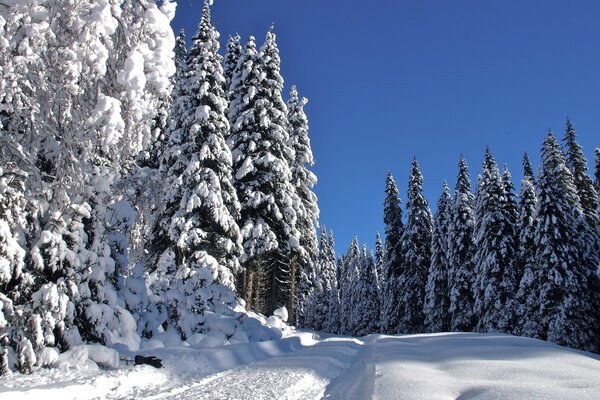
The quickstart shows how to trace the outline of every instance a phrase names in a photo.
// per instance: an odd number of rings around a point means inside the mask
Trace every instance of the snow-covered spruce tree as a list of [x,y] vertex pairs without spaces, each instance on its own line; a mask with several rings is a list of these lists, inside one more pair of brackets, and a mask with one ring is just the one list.
[[524,152],[523,161],[523,177],[528,180],[533,184],[535,185],[535,180],[533,167],[529,158],[528,152]]
[[351,310],[351,323],[353,336],[362,336],[378,332],[379,328],[379,317],[380,313],[379,304],[379,295],[377,289],[377,279],[373,255],[364,245],[359,257],[359,267],[358,274],[353,287],[353,306]]
[[538,203],[535,236],[536,249],[535,258],[534,281],[538,281],[539,301],[539,319],[542,330],[542,338],[563,345],[584,350],[597,351],[596,339],[593,332],[597,324],[594,306],[589,288],[588,273],[590,269],[588,255],[590,244],[583,241],[587,238],[585,216],[580,205],[574,179],[566,164],[566,160],[558,143],[553,134],[549,133],[544,142],[542,149],[542,166],[537,188]]
[[[316,195],[312,190],[317,181],[316,175],[308,169],[314,162],[308,131],[308,121],[304,111],[304,107],[308,101],[305,97],[299,99],[296,87],[292,86],[289,100],[287,104],[288,113],[287,117],[289,124],[289,146],[293,151],[294,157],[290,164],[292,176],[292,183],[301,202],[299,208],[296,225],[300,234],[300,245],[304,250],[292,266],[291,276],[293,277],[290,298],[294,304],[299,310],[306,289],[300,286],[302,282],[298,282],[298,290],[295,289],[296,276],[304,276],[306,272],[315,271],[318,267],[317,261],[318,251],[316,228],[319,216],[319,209]],[[322,280],[318,273],[314,275],[318,278],[317,286]],[[290,321],[294,321],[294,312]],[[322,325],[322,321],[317,324]]]
[[521,183],[519,202],[519,216],[516,227],[517,240],[517,255],[515,264],[517,273],[521,278],[518,282],[518,288],[515,307],[516,321],[513,331],[516,334],[537,338],[541,337],[541,327],[539,323],[539,308],[538,283],[535,279],[539,277],[535,270],[535,245],[536,213],[537,199],[532,177],[529,173],[532,169],[526,154],[523,161],[524,169],[524,178]]
[[[174,6],[165,0],[160,8],[152,1],[147,2],[135,25],[128,23],[126,10],[108,3],[54,1],[41,3],[36,1],[13,3],[1,7],[4,43],[11,53],[24,55],[2,63],[4,71],[2,97],[3,109],[10,119],[7,125],[11,139],[25,156],[27,199],[32,208],[29,219],[34,227],[27,242],[29,257],[24,270],[31,273],[33,285],[16,309],[21,321],[28,321],[23,333],[32,343],[35,352],[45,345],[65,349],[83,339],[107,343],[118,341],[133,328],[123,322],[129,318],[113,288],[118,255],[113,252],[112,231],[115,224],[111,207],[120,195],[114,191],[114,183],[144,145],[137,134],[148,131],[159,97],[167,92],[172,36],[169,19]],[[139,41],[131,40],[139,29],[144,29],[144,37]],[[15,33],[32,30],[35,34],[23,36]],[[139,62],[134,69],[130,56]],[[39,340],[39,330],[43,331],[43,341]],[[135,80],[128,74],[135,70]],[[160,70],[152,69],[161,62]],[[119,40],[126,35],[129,41]]]
[[474,312],[478,320],[476,329],[481,332],[511,332],[514,315],[514,309],[512,299],[515,294],[515,270],[514,266],[516,250],[513,215],[512,207],[507,207],[508,202],[504,184],[495,160],[488,147],[485,156],[482,172],[480,176],[476,196],[476,208],[475,227],[474,231],[477,248],[474,258],[474,263],[476,274],[473,287],[474,303]]
[[229,101],[231,101],[232,87],[232,81],[234,77],[235,71],[242,54],[242,47],[240,43],[240,35],[237,34],[229,37],[226,48],[227,50],[224,60],[223,73],[225,80],[226,95]]
[[504,191],[505,197],[505,202],[504,207],[509,218],[511,225],[515,226],[519,216],[518,205],[516,199],[515,187],[512,181],[512,175],[509,170],[507,165],[505,164],[503,168],[502,175],[502,183]]
[[473,231],[474,227],[474,197],[471,191],[471,184],[466,161],[462,156],[459,162],[459,173],[455,189],[450,226],[448,234],[448,257],[449,269],[448,276],[450,301],[449,312],[451,320],[450,330],[455,331],[471,331],[474,326],[472,285],[474,281],[473,257],[475,250]]
[[380,279],[382,292],[381,313],[381,332],[389,334],[399,333],[398,328],[400,313],[400,288],[397,281],[401,273],[401,240],[403,229],[401,203],[397,186],[391,173],[388,171],[386,178],[386,184],[384,206],[385,241],[384,250],[384,255],[382,267],[382,275]]
[[265,308],[257,311],[268,314],[278,307],[289,304],[290,266],[304,251],[300,245],[300,233],[296,226],[298,213],[301,202],[292,182],[292,174],[289,164],[295,154],[288,144],[289,138],[286,106],[281,97],[283,81],[279,73],[280,61],[274,33],[269,30],[260,55],[256,51],[254,38],[250,37],[236,69],[232,83],[233,94],[229,109],[229,119],[231,123],[231,133],[228,142],[232,150],[235,185],[241,204],[240,226],[242,231],[245,252],[241,260],[248,272],[245,297],[248,306],[252,307],[251,303],[255,271],[263,270],[267,279],[267,292],[262,294],[265,299]]
[[[577,141],[575,130],[571,122],[567,119],[566,126],[566,134],[564,140],[566,147],[565,155],[568,167],[572,173],[580,204],[587,223],[587,234],[590,238],[583,238],[582,246],[586,253],[585,257],[589,260],[586,264],[589,268],[588,272],[589,288],[596,313],[596,318],[600,321],[600,271],[600,207],[599,196],[594,186],[593,180],[588,173],[587,161],[583,153],[581,146]],[[596,326],[596,335],[597,345],[600,346],[600,326]]]
[[339,291],[339,282],[338,280],[339,272],[335,251],[335,245],[333,231],[330,231],[328,237],[327,249],[328,251],[326,255],[327,259],[327,266],[323,268],[324,276],[331,274],[329,282],[328,307],[328,313],[326,323],[323,329],[331,333],[338,333],[340,328],[340,315],[341,309]]
[[447,256],[448,242],[448,234],[450,223],[452,202],[448,185],[444,182],[442,193],[437,203],[437,209],[434,217],[431,246],[431,263],[429,269],[423,311],[425,318],[425,331],[430,332],[445,332],[450,330],[450,316],[448,312],[449,305],[448,280],[448,270],[449,268]]
[[[159,270],[165,268],[171,273],[176,271],[171,287],[165,293],[161,291],[155,294],[158,303],[166,304],[171,324],[175,325],[184,339],[196,332],[204,332],[207,328],[203,326],[203,312],[220,312],[226,307],[234,307],[237,301],[233,292],[234,284],[234,274],[240,270],[238,259],[242,252],[240,232],[236,222],[240,208],[232,181],[232,168],[231,153],[224,139],[229,133],[229,125],[225,113],[227,104],[223,88],[223,77],[219,50],[218,34],[211,22],[209,5],[206,1],[200,23],[187,59],[185,71],[177,86],[172,115],[173,120],[172,129],[165,155],[167,184],[163,198],[164,204],[159,223],[168,229],[167,247],[162,253],[158,264],[149,275],[164,273]],[[179,292],[177,300],[170,298],[173,287]],[[156,326],[147,326],[146,330],[156,330]],[[167,259],[172,265],[162,265]]]
[[594,173],[595,179],[595,185],[597,193],[600,195],[600,148],[595,148],[595,175]]
[[590,228],[600,229],[600,219],[598,215],[598,195],[594,187],[593,181],[588,172],[587,161],[583,153],[581,146],[577,141],[575,130],[571,122],[567,119],[566,126],[566,132],[564,140],[566,149],[565,153],[567,164],[572,174],[577,192],[583,212]]
[[355,305],[356,298],[355,293],[355,289],[358,285],[360,266],[360,248],[356,236],[351,243],[346,254],[343,258],[343,263],[342,274],[339,280],[340,284],[340,330],[342,334],[350,335],[354,335],[355,331],[355,321],[353,320],[352,311]]
[[333,239],[327,231],[325,226],[322,226],[319,244],[318,267],[318,275],[316,278],[315,290],[312,297],[311,304],[311,311],[313,323],[313,328],[317,330],[327,330],[327,321],[329,313],[329,304],[332,290],[336,290],[335,254],[332,247],[333,243]]
[[375,241],[375,261],[378,280],[378,287],[380,287],[380,283],[382,272],[384,253],[383,243],[380,235],[377,231]]
[[404,229],[401,241],[403,269],[399,279],[399,285],[401,293],[400,302],[400,308],[403,312],[400,316],[399,331],[405,333],[416,333],[424,331],[424,322],[423,305],[428,272],[431,262],[432,216],[428,203],[423,194],[422,188],[423,184],[423,177],[417,160],[413,158],[409,179],[406,208],[407,214],[407,222]]

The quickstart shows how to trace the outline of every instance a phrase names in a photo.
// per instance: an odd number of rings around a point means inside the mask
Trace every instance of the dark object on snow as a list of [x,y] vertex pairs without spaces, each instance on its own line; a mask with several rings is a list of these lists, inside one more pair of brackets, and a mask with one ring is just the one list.
[[161,368],[162,366],[162,360],[154,356],[144,357],[146,356],[136,355],[134,361],[136,366],[137,365],[141,365],[145,364],[150,365],[156,368]]

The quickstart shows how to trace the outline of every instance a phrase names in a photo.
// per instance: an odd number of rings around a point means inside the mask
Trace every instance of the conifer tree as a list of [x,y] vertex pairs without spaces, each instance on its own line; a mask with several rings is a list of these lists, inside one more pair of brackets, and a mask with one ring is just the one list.
[[329,314],[331,291],[336,289],[335,254],[333,248],[333,239],[327,231],[325,226],[322,226],[319,245],[318,268],[318,275],[316,278],[315,291],[311,303],[311,313],[313,316],[313,321],[314,329],[319,330],[327,329],[327,322]]
[[400,316],[400,331],[407,333],[423,332],[424,328],[423,302],[425,297],[425,289],[427,282],[427,276],[431,261],[432,214],[422,191],[423,179],[417,160],[413,158],[407,195],[407,221],[401,241],[403,269],[400,279],[400,286],[401,294],[400,309],[404,312]]
[[535,271],[537,275],[534,279],[539,283],[539,315],[542,333],[542,338],[559,344],[584,350],[596,351],[597,347],[593,335],[596,322],[594,307],[589,289],[588,272],[590,268],[585,252],[590,245],[585,243],[585,216],[580,205],[574,179],[566,164],[565,158],[555,137],[550,132],[544,142],[542,149],[542,168],[538,180],[538,193],[537,224],[535,232],[536,249],[535,254]]
[[532,184],[535,184],[535,181],[533,167],[530,160],[527,152],[525,152],[523,158],[523,169],[524,179],[528,179]]
[[382,272],[382,264],[384,255],[383,244],[379,232],[376,233],[375,246],[375,257],[376,269],[378,277],[378,281],[380,279]]
[[450,301],[449,312],[451,319],[450,330],[455,331],[471,331],[474,326],[472,285],[474,280],[474,268],[472,263],[475,247],[473,232],[474,224],[474,197],[471,191],[471,184],[466,161],[462,156],[459,162],[459,173],[455,190],[448,239],[449,287]]
[[400,289],[397,281],[401,273],[401,240],[403,229],[401,203],[397,186],[391,173],[388,171],[386,178],[386,184],[384,206],[385,241],[384,250],[384,257],[382,265],[382,276],[380,279],[382,283],[382,311],[381,332],[389,334],[393,334],[398,332],[398,328],[400,313]]
[[242,53],[242,47],[240,43],[240,35],[237,34],[229,37],[227,44],[227,50],[224,61],[224,73],[226,93],[228,100],[231,101],[232,87],[232,81]]
[[377,318],[381,318],[383,299],[383,267],[384,251],[383,244],[379,232],[376,233],[375,250],[375,266],[377,277],[377,287],[379,299],[380,316]]
[[535,236],[537,199],[532,178],[529,172],[531,165],[526,155],[523,160],[524,170],[524,178],[521,183],[519,202],[519,217],[516,230],[518,242],[516,264],[517,276],[520,276],[515,308],[517,319],[513,332],[521,335],[538,338],[541,334],[541,327],[538,322],[539,317],[538,313],[539,299],[537,295],[537,284],[535,280],[538,276],[535,270]]
[[[594,187],[592,179],[588,174],[587,161],[583,153],[581,146],[577,141],[575,130],[571,122],[567,119],[566,128],[566,134],[564,140],[566,147],[566,157],[567,165],[572,173],[576,188],[580,201],[581,206],[588,224],[592,229],[596,228],[600,229],[600,219],[598,215],[598,195]],[[600,231],[596,232],[600,235]]]
[[505,198],[505,202],[504,206],[511,225],[515,226],[518,219],[519,212],[518,211],[518,205],[516,199],[515,189],[514,185],[512,181],[512,176],[509,170],[507,165],[505,163],[502,173],[502,183],[504,191]]
[[[598,191],[597,193],[592,179],[588,173],[587,161],[583,153],[581,146],[577,141],[575,130],[571,123],[567,118],[566,129],[566,134],[564,140],[566,147],[566,162],[572,174],[579,199],[579,203],[584,214],[587,224],[587,228],[581,235],[588,235],[589,237],[583,237],[583,241],[581,245],[584,252],[585,264],[590,267],[587,273],[589,288],[592,298],[593,306],[596,311],[595,317],[600,321],[600,219],[599,211],[600,207]],[[596,326],[596,335],[597,345],[600,346],[600,326]]]
[[236,222],[240,208],[234,188],[231,182],[231,155],[225,139],[229,132],[229,125],[225,113],[227,104],[224,95],[222,70],[218,53],[218,34],[211,23],[209,5],[205,3],[202,18],[186,63],[186,68],[177,90],[178,97],[173,109],[173,128],[167,152],[167,179],[169,185],[164,195],[165,208],[162,215],[162,225],[167,227],[169,245],[163,254],[173,253],[171,271],[176,270],[176,283],[183,296],[171,314],[176,319],[177,327],[184,338],[199,330],[194,321],[197,317],[196,313],[208,310],[215,304],[222,304],[220,289],[210,285],[214,282],[231,289],[234,287],[233,274],[239,271],[238,257],[241,253],[241,235]]
[[327,303],[328,305],[328,312],[326,324],[324,329],[331,333],[338,333],[340,328],[340,316],[341,310],[339,290],[339,282],[338,277],[339,270],[336,259],[334,238],[333,231],[330,231],[328,236],[327,249],[328,251],[326,255],[327,259],[327,267],[323,267],[323,272],[326,277],[329,275],[329,290]]
[[372,254],[367,251],[366,246],[363,247],[359,260],[359,271],[353,294],[354,298],[351,316],[354,336],[363,336],[369,334],[378,332],[379,326],[379,316],[380,312],[379,305],[379,295],[377,289],[375,262]]
[[[294,151],[294,157],[290,165],[292,176],[292,183],[301,202],[296,225],[300,234],[300,245],[304,251],[296,258],[296,262],[292,264],[291,276],[292,286],[290,293],[290,299],[295,300],[297,296],[299,302],[301,297],[306,296],[306,288],[299,287],[297,295],[295,288],[296,276],[308,275],[319,267],[317,262],[318,252],[316,229],[318,223],[319,213],[317,198],[312,189],[317,181],[315,174],[308,169],[314,162],[308,131],[308,123],[304,108],[308,100],[304,98],[299,98],[296,87],[292,86],[289,100],[287,104],[289,128],[289,147]],[[321,277],[317,285],[321,284]],[[314,271],[313,275],[318,276]],[[322,325],[322,321],[317,324]]]
[[353,318],[352,312],[357,298],[356,289],[358,285],[360,266],[360,248],[356,236],[351,243],[347,252],[343,259],[342,266],[342,274],[340,278],[340,312],[341,316],[340,320],[340,330],[342,334],[354,335],[356,327],[356,322]]
[[449,288],[448,275],[449,266],[447,257],[448,251],[448,234],[450,223],[452,202],[448,185],[444,181],[443,190],[437,204],[437,210],[434,217],[433,226],[431,248],[431,263],[429,268],[424,305],[425,325],[426,331],[431,332],[445,332],[450,330],[450,316],[448,313],[449,303],[448,286]]
[[289,302],[290,266],[303,252],[300,242],[300,234],[296,226],[300,200],[292,183],[292,174],[289,164],[293,157],[293,151],[288,145],[289,137],[286,105],[281,98],[283,80],[279,73],[280,59],[273,32],[269,31],[260,55],[256,51],[254,38],[250,37],[236,69],[232,83],[233,92],[229,110],[229,119],[231,123],[231,134],[228,141],[232,149],[235,184],[242,208],[240,222],[244,243],[244,254],[241,261],[249,271],[245,296],[248,306],[251,306],[253,274],[262,269],[267,277],[266,308],[262,312],[268,313]]
[[595,148],[595,185],[597,193],[600,195],[600,148],[596,147],[598,148]]
[[507,183],[500,175],[496,162],[487,148],[476,196],[476,221],[474,231],[477,247],[474,257],[474,263],[476,274],[475,283],[473,287],[474,299],[474,311],[478,319],[477,330],[481,332],[511,332],[514,318],[514,306],[512,300],[515,294],[515,271],[514,267],[516,248],[514,228],[514,208],[507,195]]

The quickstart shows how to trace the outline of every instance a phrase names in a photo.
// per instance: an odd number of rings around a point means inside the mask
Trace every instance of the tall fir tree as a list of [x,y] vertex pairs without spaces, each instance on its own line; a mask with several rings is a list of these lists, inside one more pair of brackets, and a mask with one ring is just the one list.
[[462,156],[459,162],[459,171],[452,208],[452,213],[448,235],[449,288],[450,300],[449,312],[451,320],[450,330],[455,331],[471,331],[474,326],[472,285],[474,280],[474,267],[472,262],[475,251],[474,232],[474,197],[471,191],[471,184],[466,161]]
[[548,133],[542,148],[542,166],[538,181],[538,193],[537,224],[535,234],[536,249],[535,254],[535,270],[539,293],[539,321],[541,325],[541,338],[563,345],[584,350],[597,351],[596,339],[593,334],[597,321],[589,287],[588,272],[590,268],[586,252],[590,245],[585,243],[585,216],[580,205],[574,178],[569,169],[560,146],[552,133]]
[[[587,272],[589,288],[592,298],[593,305],[596,312],[595,318],[600,322],[600,208],[599,195],[594,186],[594,182],[588,173],[587,161],[583,153],[582,147],[577,141],[575,130],[571,122],[567,118],[566,127],[566,132],[564,140],[566,147],[566,159],[567,165],[573,176],[574,182],[581,207],[587,223],[587,229],[580,234],[590,236],[584,239],[582,245],[585,252],[585,264],[589,267]],[[600,346],[600,326],[597,326],[595,331],[598,346]]]
[[225,89],[226,95],[229,101],[231,101],[232,87],[232,83],[236,69],[242,54],[242,47],[240,43],[240,35],[236,34],[237,35],[230,36],[228,40],[226,49],[227,49],[223,65],[225,82]]
[[233,275],[240,270],[238,258],[242,253],[240,232],[236,222],[240,212],[240,207],[232,182],[231,153],[224,139],[229,134],[229,125],[225,114],[227,102],[224,96],[221,58],[218,53],[218,33],[212,24],[209,5],[206,1],[200,23],[187,59],[185,71],[177,87],[177,98],[173,108],[173,125],[166,155],[166,178],[168,185],[164,194],[164,208],[161,218],[161,225],[168,231],[167,246],[161,255],[161,264],[169,260],[174,264],[165,268],[177,274],[173,281],[182,293],[182,297],[173,302],[169,298],[161,299],[174,309],[168,312],[183,338],[203,330],[196,319],[205,311],[213,311],[216,305],[234,305],[233,293],[221,290],[219,284],[233,290],[234,284]]
[[355,287],[357,286],[359,277],[360,249],[356,236],[351,243],[346,254],[344,255],[343,260],[340,264],[342,265],[340,280],[340,331],[343,334],[352,335],[355,329],[355,322],[352,317],[352,311],[354,307],[355,295]]
[[356,284],[353,289],[353,306],[351,310],[352,328],[352,334],[355,336],[362,336],[373,333],[377,333],[379,329],[379,316],[380,312],[379,301],[379,295],[377,289],[377,279],[374,259],[373,254],[367,251],[364,245],[359,258],[359,269]]
[[515,295],[516,287],[514,262],[515,264],[516,245],[514,228],[515,208],[511,198],[507,194],[507,189],[511,188],[501,176],[496,162],[488,147],[486,151],[482,174],[480,176],[476,196],[476,212],[474,232],[477,248],[474,258],[474,265],[476,273],[475,283],[473,287],[474,299],[474,311],[478,320],[476,329],[481,332],[511,332],[514,318],[514,305],[512,300]]
[[579,197],[581,206],[588,224],[592,229],[596,228],[600,229],[600,219],[598,215],[598,195],[594,187],[593,179],[588,174],[587,160],[586,160],[581,146],[577,141],[575,130],[571,122],[567,119],[566,126],[566,132],[564,140],[566,148],[566,162],[573,176],[577,193]]
[[524,171],[524,178],[521,183],[519,202],[519,217],[516,230],[518,241],[516,267],[517,274],[520,278],[516,300],[515,309],[517,320],[512,333],[537,338],[541,337],[541,327],[538,321],[539,317],[539,298],[537,294],[537,279],[540,275],[535,272],[535,238],[537,197],[531,174],[532,168],[526,153],[523,161]]
[[533,167],[528,154],[527,152],[524,152],[523,161],[523,177],[528,180],[533,184],[535,184],[535,179]]
[[[308,101],[306,98],[299,98],[296,87],[292,86],[289,100],[287,104],[289,128],[289,147],[294,151],[294,157],[290,165],[292,176],[292,183],[301,202],[297,220],[297,225],[300,235],[300,245],[304,250],[292,265],[291,277],[292,281],[292,289],[290,295],[292,301],[298,300],[293,306],[300,308],[306,289],[301,287],[295,290],[297,278],[308,274],[318,267],[317,259],[318,255],[316,228],[319,216],[319,209],[316,196],[312,189],[317,181],[316,175],[308,169],[314,162],[308,131],[308,121],[304,111],[304,107]],[[302,282],[298,282],[299,287]]]
[[386,183],[384,207],[385,240],[381,282],[383,291],[381,308],[382,312],[381,319],[381,332],[389,334],[398,333],[398,329],[400,313],[400,299],[401,295],[398,283],[398,279],[401,273],[401,240],[403,229],[401,202],[398,189],[392,174],[388,171],[386,178]]
[[417,160],[413,159],[410,173],[407,197],[407,220],[401,241],[403,269],[399,279],[401,295],[400,300],[400,308],[402,312],[399,325],[401,333],[416,333],[424,331],[424,322],[423,305],[428,272],[431,262],[432,213],[423,194],[423,177]]
[[319,274],[316,278],[317,282],[315,286],[316,290],[312,298],[311,305],[313,319],[314,329],[319,330],[326,330],[328,326],[327,322],[329,314],[331,291],[336,289],[335,255],[333,247],[333,237],[327,231],[325,226],[322,226],[319,244],[318,267]]
[[274,33],[269,31],[260,54],[256,50],[254,38],[250,37],[235,72],[232,83],[233,92],[229,110],[229,119],[231,123],[231,134],[228,141],[232,149],[235,184],[241,204],[240,224],[242,231],[245,252],[241,260],[248,272],[245,296],[248,306],[251,306],[252,292],[255,285],[254,273],[262,269],[267,280],[265,299],[265,308],[257,310],[268,314],[278,307],[289,304],[290,266],[303,252],[300,242],[300,233],[296,226],[300,200],[292,183],[292,174],[289,164],[295,154],[288,144],[289,138],[286,106],[281,97],[283,81],[279,73],[280,61]]
[[600,197],[600,148],[597,147],[594,149],[595,153],[595,175],[594,173],[595,179],[595,184],[596,190]]
[[448,237],[452,208],[452,202],[448,185],[444,181],[443,191],[437,203],[437,209],[434,217],[431,246],[431,262],[428,273],[428,278],[424,303],[425,326],[425,330],[429,332],[445,332],[450,330],[449,299],[448,286],[449,288],[448,274],[449,266],[447,257],[448,253]]

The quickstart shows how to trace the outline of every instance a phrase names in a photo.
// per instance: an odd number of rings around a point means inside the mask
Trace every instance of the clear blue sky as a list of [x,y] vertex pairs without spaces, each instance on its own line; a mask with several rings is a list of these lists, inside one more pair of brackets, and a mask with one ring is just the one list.
[[[600,145],[600,2],[596,0],[428,1],[385,0],[370,2],[350,0],[338,1],[308,0],[216,0],[212,10],[213,20],[221,34],[222,51],[229,35],[239,32],[243,40],[252,33],[261,44],[269,25],[274,22],[282,58],[282,73],[287,87],[296,83],[301,94],[309,99],[307,110],[319,184],[316,189],[321,210],[321,222],[334,230],[338,253],[343,252],[355,234],[372,248],[376,231],[383,232],[382,211],[386,170],[394,173],[404,203],[410,162],[415,155],[423,168],[426,196],[434,209],[444,179],[454,188],[459,155],[463,152],[469,164],[474,186],[488,144],[499,163],[508,163],[517,187],[521,178],[521,159],[523,151],[528,151],[534,163],[539,164],[539,149],[548,128],[563,138],[566,116],[573,122],[592,168],[594,147]],[[201,13],[202,1],[180,0],[173,26],[177,31],[184,26],[189,38],[194,34]]]

